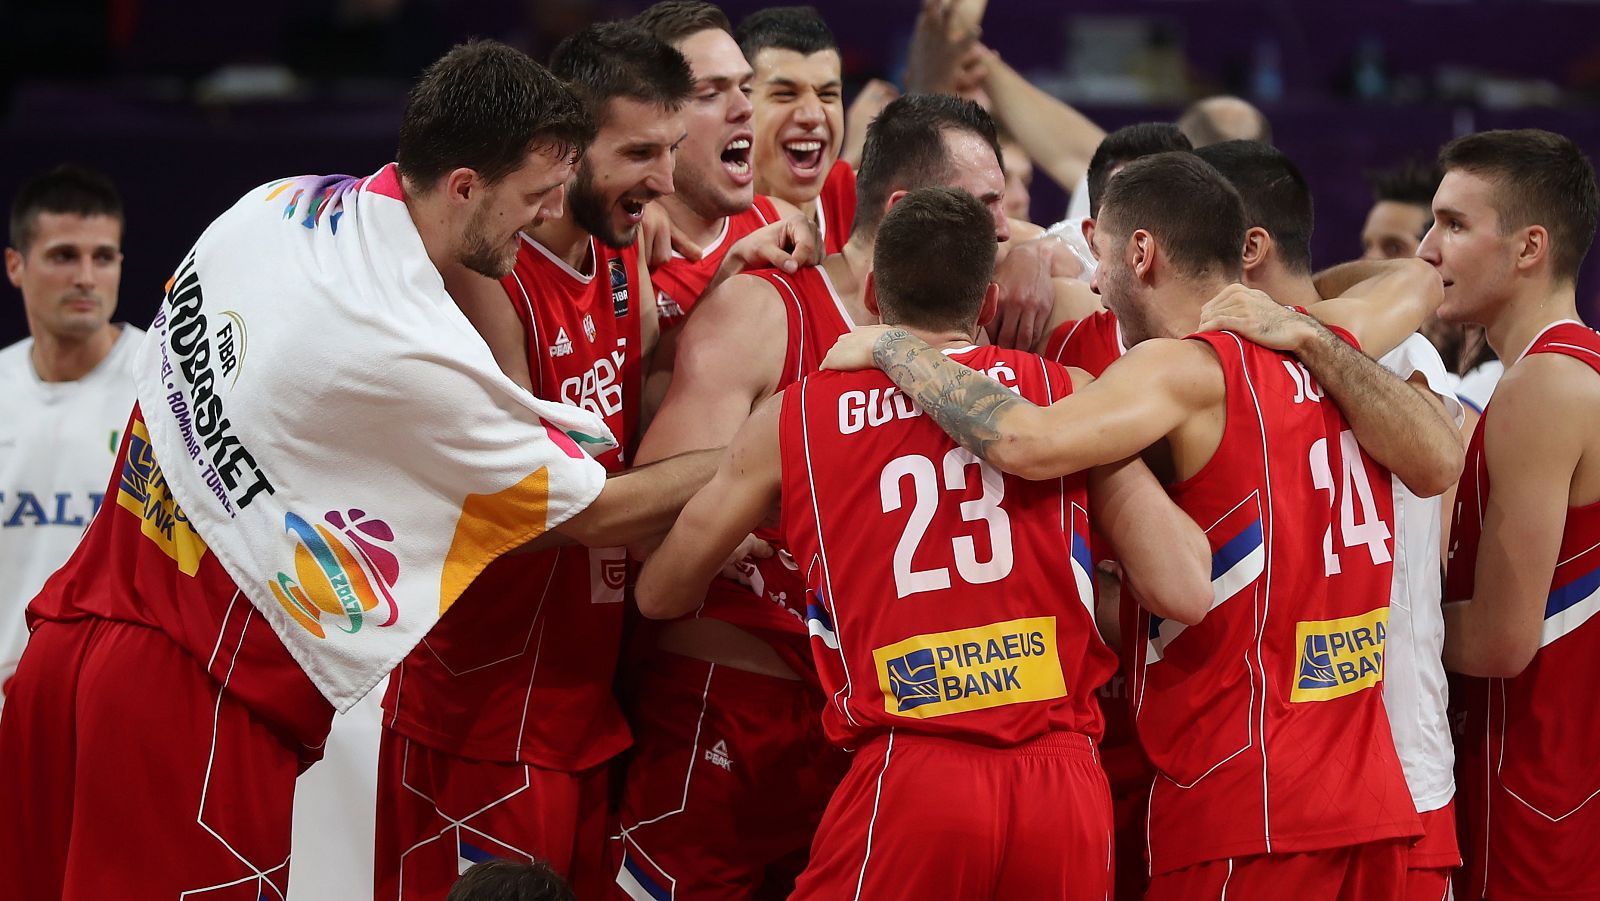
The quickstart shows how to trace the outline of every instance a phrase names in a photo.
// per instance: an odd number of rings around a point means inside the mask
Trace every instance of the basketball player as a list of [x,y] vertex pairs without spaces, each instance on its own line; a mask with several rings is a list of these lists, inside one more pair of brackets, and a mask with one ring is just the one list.
[[[604,870],[607,762],[630,744],[629,731],[612,690],[621,637],[626,554],[623,547],[563,548],[502,558],[487,568],[392,675],[388,696],[380,768],[376,885],[379,898],[433,898],[447,891],[463,864],[489,857],[541,858],[581,886]],[[611,471],[621,471],[637,438],[642,362],[653,339],[653,301],[633,247],[644,205],[673,192],[673,153],[685,136],[682,109],[691,99],[692,77],[682,55],[634,24],[590,26],[562,42],[551,56],[551,70],[580,97],[600,128],[569,183],[565,214],[539,223],[523,236],[514,272],[498,284],[482,278],[473,297],[527,343],[502,364],[538,396],[583,407],[603,417],[621,445],[597,458]]]
[[786,203],[754,194],[753,182],[750,86],[752,71],[732,35],[728,17],[714,5],[696,0],[663,0],[642,12],[634,21],[687,58],[695,80],[693,97],[683,116],[689,136],[678,150],[674,170],[675,193],[659,201],[669,217],[675,243],[688,249],[688,255],[676,249],[665,264],[656,266],[652,273],[663,333],[676,329],[701,296],[724,279],[747,268],[771,266],[792,270],[821,258],[821,242],[808,219]]
[[[782,884],[800,870],[817,823],[846,761],[821,735],[815,673],[807,643],[804,578],[786,552],[746,567],[745,584],[718,578],[695,615],[664,625],[653,657],[640,667],[637,711],[632,721],[637,744],[624,789],[618,883],[634,899],[657,898],[659,889],[683,897],[751,898],[762,885]],[[966,189],[991,209],[996,239],[1008,237],[1002,204],[1003,184],[992,120],[976,105],[946,96],[917,95],[893,101],[870,128],[858,186],[858,222],[844,251],[793,275],[771,271],[736,276],[710,294],[682,332],[677,367],[665,401],[640,446],[641,463],[700,448],[725,446],[758,403],[817,368],[826,349],[855,323],[873,321],[863,297],[877,227],[885,209],[905,191],[938,184]]]
[[[1454,752],[1447,714],[1447,689],[1441,657],[1444,638],[1441,574],[1435,554],[1441,540],[1441,498],[1420,498],[1398,482],[1393,485],[1394,521],[1394,566],[1390,589],[1383,694],[1394,741],[1424,833],[1408,847],[1404,898],[1414,901],[1438,901],[1446,896],[1451,872],[1460,865],[1455,818]],[[1244,283],[1289,306],[1311,307],[1323,300],[1312,277],[1311,237],[1314,223],[1312,199],[1305,177],[1287,156],[1271,146],[1255,141],[1231,141],[1202,147],[1195,153],[1218,169],[1242,195],[1248,227],[1244,256]],[[1454,396],[1443,361],[1425,337],[1418,332],[1378,360],[1379,364],[1414,386],[1436,416],[1416,429],[1419,436],[1437,442],[1441,465],[1459,465],[1464,449],[1459,431],[1464,410]],[[1256,330],[1234,326],[1244,337],[1251,338]],[[1289,313],[1281,308],[1268,308],[1267,313]],[[1439,291],[1430,278],[1425,290]],[[1406,268],[1421,268],[1413,259]]]
[[[1391,896],[1400,891],[1407,839],[1420,831],[1377,692],[1393,552],[1388,467],[1419,494],[1438,494],[1451,476],[1411,443],[1411,425],[1433,415],[1416,392],[1310,318],[1299,351],[1319,363],[1320,387],[1293,358],[1225,333],[1194,334],[1207,303],[1222,308],[1249,289],[1236,285],[1246,230],[1240,196],[1215,169],[1189,153],[1165,153],[1132,162],[1109,183],[1095,234],[1101,264],[1097,282],[1134,347],[1091,386],[1041,409],[897,329],[865,328],[832,351],[829,367],[854,368],[875,362],[965,447],[1007,472],[1050,479],[1142,451],[1179,506],[1206,529],[1213,555],[1214,605],[1201,624],[1188,628],[1123,606],[1136,649],[1134,689],[1140,738],[1158,772],[1149,815],[1150,900],[1226,895],[1230,898],[1362,898]],[[1411,333],[1438,298],[1434,294],[1399,303],[1349,297],[1314,309],[1336,326],[1347,309],[1350,340],[1384,352]],[[1359,429],[1373,456],[1356,444]]]
[[6,689],[28,637],[23,610],[51,574],[69,557],[103,498],[104,481],[134,397],[128,370],[142,330],[110,321],[116,308],[122,261],[123,207],[115,187],[101,174],[74,166],[63,166],[25,182],[10,210],[10,244],[5,251],[6,275],[22,296],[30,337],[0,351],[0,571],[6,574],[6,586],[0,590],[0,716]]
[[[214,554],[190,554],[207,536],[194,533],[174,501],[147,443],[124,436],[103,515],[95,518],[78,550],[29,608],[31,634],[0,727],[0,871],[19,897],[170,899],[185,893],[222,897],[277,897],[286,889],[294,776],[318,756],[334,709]],[[413,91],[400,130],[397,169],[388,169],[418,231],[414,255],[395,249],[394,265],[437,270],[447,289],[482,274],[507,275],[515,265],[519,228],[560,214],[575,158],[593,136],[593,125],[576,98],[542,67],[503,44],[481,42],[458,47],[428,68]],[[603,547],[635,541],[664,528],[715,462],[689,457],[609,479],[593,504],[524,548],[537,551],[563,539]],[[523,335],[466,298],[458,305],[500,360],[527,346]],[[428,490],[433,473],[418,472],[416,484],[395,485],[396,492]],[[282,286],[284,316],[294,316],[297,300],[292,283]],[[432,410],[394,410],[425,430]],[[136,404],[127,432],[144,432],[144,416]],[[128,773],[160,774],[159,778],[129,779]]]
[[1445,667],[1472,678],[1459,683],[1457,697],[1467,716],[1462,744],[1462,898],[1517,900],[1596,897],[1593,873],[1600,864],[1600,774],[1593,751],[1600,739],[1584,693],[1597,681],[1600,550],[1600,336],[1577,320],[1574,282],[1593,238],[1599,204],[1591,163],[1570,140],[1547,131],[1490,131],[1456,139],[1439,154],[1444,177],[1433,203],[1435,223],[1418,250],[1445,281],[1444,319],[1485,325],[1490,345],[1509,366],[1471,440],[1454,514],[1446,595],[1445,622]]
[[826,253],[839,253],[848,238],[855,214],[855,171],[840,159],[845,120],[841,56],[831,30],[814,8],[806,6],[771,7],[753,12],[740,23],[734,35],[754,71],[753,85],[755,190],[759,193],[784,199],[814,218],[821,230]]
[[[1115,665],[1096,629],[1086,534],[1091,517],[1114,541],[1140,596],[1159,614],[1194,624],[1210,605],[1210,550],[1197,526],[1174,507],[1142,464],[1131,460],[1041,483],[1003,475],[958,446],[877,373],[814,373],[763,404],[741,428],[716,478],[698,494],[641,575],[637,598],[647,615],[673,615],[694,607],[720,562],[783,496],[785,542],[805,571],[811,646],[829,703],[822,713],[829,739],[855,751],[851,770],[832,802],[795,898],[1055,898],[1104,900],[1110,886],[1110,801],[1093,749],[1101,721],[1093,690]],[[979,321],[995,307],[993,219],[972,196],[945,187],[910,192],[889,210],[878,230],[865,302],[885,320],[922,336],[936,349],[988,371],[1024,396],[1047,404],[1089,378],[1022,352],[973,346]]]

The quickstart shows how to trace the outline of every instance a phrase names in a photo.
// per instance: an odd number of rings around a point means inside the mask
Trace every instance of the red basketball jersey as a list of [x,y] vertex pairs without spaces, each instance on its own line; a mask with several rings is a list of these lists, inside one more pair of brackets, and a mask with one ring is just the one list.
[[104,501],[73,556],[50,579],[26,611],[31,630],[40,620],[69,621],[93,617],[136,624],[163,632],[208,672],[221,688],[301,746],[303,760],[319,760],[334,711],[253,605],[192,527],[168,487],[159,462],[153,455],[142,413],[135,404]]
[[1044,356],[1065,366],[1081,368],[1098,378],[1108,367],[1125,353],[1125,347],[1115,315],[1110,310],[1101,310],[1083,319],[1063,323],[1054,330],[1047,342]]
[[817,220],[822,233],[825,254],[839,253],[849,239],[853,226],[856,209],[856,190],[857,184],[855,170],[844,159],[838,159],[826,177],[818,198]]
[[[393,674],[385,702],[386,724],[401,734],[447,753],[484,760],[531,763],[545,768],[577,770],[602,762],[626,748],[631,738],[612,689],[621,638],[626,549],[568,546],[543,553],[502,556],[487,567]],[[611,471],[621,469],[636,429],[641,380],[637,255],[632,248],[617,252],[591,238],[592,270],[580,273],[525,236],[514,271],[502,283],[524,326],[535,395],[587,409],[603,417],[621,446],[597,458]]]
[[1245,341],[1229,332],[1193,335],[1216,352],[1226,380],[1226,424],[1220,446],[1199,473],[1168,489],[1174,501],[1207,531],[1212,553],[1213,606],[1200,624],[1186,627],[1139,610],[1125,612],[1124,621],[1138,623],[1125,637],[1143,646],[1135,656],[1133,698],[1139,736],[1158,772],[1150,804],[1148,854],[1154,874],[1209,860],[1339,847],[1418,833],[1420,827],[1389,730],[1381,692],[1393,549],[1391,476],[1363,453],[1343,416],[1294,358]]
[[721,234],[703,249],[701,260],[691,261],[674,252],[666,264],[651,272],[662,332],[680,325],[708,286],[732,245],[750,233],[781,218],[769,198],[757,194],[751,206],[742,212],[726,218]]
[[[1526,899],[1598,897],[1594,874],[1600,866],[1600,723],[1592,704],[1594,687],[1600,683],[1600,515],[1599,503],[1568,509],[1556,567],[1550,583],[1539,650],[1522,674],[1510,679],[1462,679],[1452,694],[1467,712],[1464,739],[1458,748],[1464,796],[1460,811],[1469,898]],[[1491,487],[1484,451],[1485,423],[1496,411],[1492,400],[1470,442],[1454,513],[1446,596],[1455,600],[1472,598],[1484,512]],[[1560,353],[1585,363],[1600,374],[1600,333],[1571,321],[1553,324],[1536,337],[1525,354]]]
[[[805,638],[805,580],[778,530],[760,529],[756,534],[774,545],[774,556],[743,565],[750,586],[720,577],[713,580],[704,603],[693,616],[721,619],[766,638],[786,661],[804,675],[815,669]],[[791,275],[773,269],[751,273],[773,284],[786,310],[788,322],[785,357],[777,392],[816,371],[836,340],[855,326],[822,266],[805,267]]]
[[[827,735],[840,746],[856,747],[877,731],[901,729],[947,736],[988,745],[1014,745],[1056,730],[1099,736],[1101,721],[1094,691],[1115,669],[1115,654],[1102,643],[1095,626],[1088,536],[1086,474],[1034,482],[1001,473],[959,446],[881,373],[819,373],[785,389],[782,417],[783,532],[804,574],[811,646],[828,703],[823,714]],[[986,373],[1038,405],[1046,405],[1071,393],[1066,370],[1031,354],[989,347],[950,351],[952,358]]]

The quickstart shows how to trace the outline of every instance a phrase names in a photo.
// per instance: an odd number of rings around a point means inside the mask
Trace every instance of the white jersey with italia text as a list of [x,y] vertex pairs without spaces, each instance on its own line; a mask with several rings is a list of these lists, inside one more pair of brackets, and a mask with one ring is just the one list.
[[[1454,750],[1447,717],[1447,686],[1441,657],[1444,637],[1440,559],[1441,498],[1418,498],[1397,478],[1393,480],[1395,543],[1386,661],[1384,667],[1384,699],[1395,744],[1418,813],[1443,807],[1454,796]],[[1458,429],[1465,414],[1453,391],[1443,361],[1429,342],[1419,334],[1415,334],[1377,362],[1399,377],[1409,380],[1415,373],[1424,376],[1430,389],[1439,396]]]
[[0,351],[0,575],[0,698],[3,705],[3,686],[13,673],[27,639],[23,611],[49,576],[68,559],[102,500],[135,396],[131,366],[144,332],[125,324],[109,355],[83,379],[67,382],[41,381],[32,363],[33,339],[25,339]]

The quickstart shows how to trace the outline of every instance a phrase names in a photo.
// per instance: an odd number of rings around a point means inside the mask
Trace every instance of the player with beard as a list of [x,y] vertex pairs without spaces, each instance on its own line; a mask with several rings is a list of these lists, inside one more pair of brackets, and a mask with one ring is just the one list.
[[1323,376],[1320,388],[1289,354],[1202,327],[1227,318],[1242,299],[1265,297],[1238,285],[1247,227],[1240,196],[1215,169],[1189,153],[1164,153],[1133,162],[1110,181],[1095,232],[1100,286],[1134,347],[1097,382],[1043,409],[900,331],[876,326],[851,334],[829,355],[828,368],[880,367],[959,442],[1002,470],[1034,479],[1054,478],[1141,452],[1180,507],[1206,528],[1213,555],[1214,605],[1201,624],[1189,628],[1138,612],[1124,599],[1124,642],[1134,642],[1138,733],[1159,773],[1151,799],[1148,850],[1153,877],[1147,898],[1233,897],[1354,899],[1395,896],[1403,883],[1405,840],[1420,831],[1389,731],[1378,685],[1391,573],[1389,470],[1424,497],[1442,492],[1460,469],[1441,465],[1429,446],[1415,441],[1415,425],[1435,415],[1412,388],[1359,353],[1349,341],[1383,352],[1401,343],[1438,301],[1438,292],[1397,301],[1357,297],[1317,304],[1316,313],[1350,327],[1346,340],[1304,316],[1283,340]]
[[[651,273],[664,334],[681,324],[698,299],[717,283],[752,266],[773,266],[792,270],[821,258],[815,226],[786,202],[756,195],[753,182],[750,86],[752,71],[732,36],[729,20],[718,7],[700,0],[663,0],[644,11],[633,21],[679,51],[687,59],[695,79],[693,95],[684,112],[688,136],[678,153],[673,175],[677,191],[660,202],[670,221],[674,248],[668,260]],[[671,353],[671,341],[662,350]]]
[[1452,693],[1466,712],[1460,759],[1463,868],[1456,884],[1463,899],[1527,900],[1597,898],[1594,874],[1600,862],[1600,760],[1593,694],[1600,670],[1600,411],[1600,335],[1578,320],[1575,288],[1580,268],[1594,238],[1600,205],[1592,164],[1571,140],[1548,131],[1522,130],[1473,134],[1448,143],[1438,158],[1445,174],[1433,202],[1434,224],[1417,251],[1441,273],[1445,287],[1441,316],[1485,326],[1491,347],[1509,364],[1471,440],[1454,514],[1446,595],[1445,621],[1444,666],[1465,676]]
[[787,6],[762,9],[744,18],[734,34],[753,71],[755,189],[760,193],[784,199],[814,218],[821,230],[826,253],[842,250],[854,222],[856,175],[850,165],[839,158],[844,135],[842,61],[833,34],[816,10],[809,6]]
[[[813,832],[846,761],[819,731],[820,697],[807,638],[804,577],[782,551],[745,568],[745,580],[716,579],[700,611],[663,627],[653,656],[641,663],[634,728],[637,744],[624,789],[618,883],[634,899],[657,898],[660,887],[673,886],[679,897],[753,898],[764,884],[774,892],[800,872]],[[947,96],[917,95],[893,101],[870,127],[858,187],[858,222],[844,251],[793,274],[770,270],[736,276],[708,295],[682,332],[678,363],[667,397],[640,446],[640,462],[727,443],[758,403],[816,368],[828,346],[855,323],[874,321],[863,300],[878,223],[889,206],[910,190],[931,186],[959,187],[981,200],[992,215],[997,240],[1009,238],[1002,203],[1004,185],[993,121],[975,104]]]
[[[504,557],[489,566],[394,672],[387,696],[380,758],[376,875],[377,897],[430,898],[442,896],[459,874],[459,862],[495,857],[546,859],[588,896],[604,873],[607,762],[627,748],[631,736],[612,690],[622,633],[626,551],[621,547],[565,547],[545,552]],[[633,246],[645,204],[673,192],[673,153],[685,137],[682,108],[690,97],[691,76],[682,55],[635,25],[594,25],[562,42],[552,54],[551,68],[580,97],[600,127],[568,185],[566,214],[537,223],[520,237],[514,271],[498,283],[484,278],[473,284],[472,301],[526,341],[500,359],[503,367],[537,396],[582,407],[604,418],[620,445],[597,458],[611,471],[623,469],[638,435],[643,363],[654,343],[654,298]]]

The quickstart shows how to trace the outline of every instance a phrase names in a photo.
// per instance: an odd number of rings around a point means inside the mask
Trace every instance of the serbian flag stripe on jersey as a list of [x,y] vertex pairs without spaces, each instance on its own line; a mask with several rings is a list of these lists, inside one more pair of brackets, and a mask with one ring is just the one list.
[[[1266,558],[1258,493],[1253,494],[1207,530],[1207,536],[1213,547],[1211,579],[1213,590],[1211,609],[1215,609],[1254,583],[1263,573]],[[1166,647],[1187,628],[1184,624],[1151,615],[1146,664],[1163,660]]]
[[1070,534],[1071,547],[1070,551],[1071,567],[1080,598],[1092,618],[1095,614],[1095,587],[1093,579],[1094,563],[1086,536],[1088,527],[1086,511],[1077,504],[1073,504]]
[[1540,647],[1547,646],[1578,628],[1600,612],[1600,544],[1558,565],[1555,572],[1555,580],[1569,579],[1562,586],[1551,591],[1548,595]]
[[821,589],[816,589],[808,595],[806,609],[806,618],[809,635],[821,639],[826,646],[835,651],[839,650],[839,641],[831,617],[825,604]]

